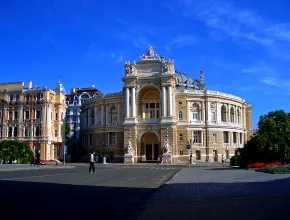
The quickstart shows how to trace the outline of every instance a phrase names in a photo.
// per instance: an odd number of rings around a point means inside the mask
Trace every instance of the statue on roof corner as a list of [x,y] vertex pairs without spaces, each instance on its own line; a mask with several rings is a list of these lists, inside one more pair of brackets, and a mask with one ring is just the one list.
[[126,61],[125,64],[125,76],[131,75],[135,75],[136,71],[136,63],[134,60],[133,64],[129,64],[131,63],[128,61]]
[[149,46],[146,50],[146,55],[150,58],[154,58],[155,54],[154,52],[154,48],[151,46]]

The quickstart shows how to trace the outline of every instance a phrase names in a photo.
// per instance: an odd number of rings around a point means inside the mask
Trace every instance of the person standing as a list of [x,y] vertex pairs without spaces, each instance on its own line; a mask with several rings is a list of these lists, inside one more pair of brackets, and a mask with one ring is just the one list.
[[95,166],[94,162],[95,164],[94,156],[95,152],[94,152],[90,154],[90,160],[89,173],[92,173],[92,170],[94,174],[95,172]]
[[222,165],[224,168],[225,157],[224,159],[224,154],[222,154]]

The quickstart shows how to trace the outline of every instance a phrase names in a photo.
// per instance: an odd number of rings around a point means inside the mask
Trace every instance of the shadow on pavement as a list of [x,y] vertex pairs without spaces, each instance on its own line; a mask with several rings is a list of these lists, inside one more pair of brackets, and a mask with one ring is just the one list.
[[[1,219],[83,219],[99,219],[126,220],[137,219],[138,214],[141,214],[139,220],[147,220],[156,219],[161,220],[188,219],[197,219],[201,220],[210,219],[221,219],[225,220],[230,219],[288,219],[290,212],[289,206],[290,202],[290,177],[282,179],[264,182],[240,182],[224,183],[211,183],[205,182],[182,184],[167,184],[159,189],[152,197],[149,196],[156,190],[149,188],[109,187],[60,184],[19,181],[0,181],[1,197],[1,205],[0,207]],[[138,210],[142,209],[143,203],[150,197],[146,205],[146,209],[142,214]]]
[[73,185],[49,183],[30,182],[14,181],[0,181],[1,196],[1,202],[0,211],[1,219],[86,219],[112,219],[117,220],[122,219],[131,220],[135,210],[144,202],[145,202],[154,191],[154,189],[148,188],[102,187],[96,186]]
[[267,219],[288,219],[290,215],[290,211],[289,207],[290,201],[290,177],[285,176],[280,179],[262,182],[242,182],[242,179],[231,182],[205,182],[178,184],[177,183],[167,184],[155,193],[149,200],[147,204],[147,209],[143,212],[138,220],[145,220],[150,219],[167,220],[182,219],[193,220],[197,219],[202,220],[222,220]]

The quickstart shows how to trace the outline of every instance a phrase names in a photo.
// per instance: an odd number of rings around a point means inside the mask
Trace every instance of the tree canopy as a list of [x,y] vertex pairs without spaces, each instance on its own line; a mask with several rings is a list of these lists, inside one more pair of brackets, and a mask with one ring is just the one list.
[[272,111],[265,115],[262,115],[258,123],[258,130],[254,137],[249,141],[241,151],[241,155],[245,161],[251,162],[262,161],[274,161],[272,160],[284,161],[289,159],[290,147],[290,114],[282,110],[275,110],[277,111]]
[[33,153],[31,149],[25,144],[21,142],[13,140],[5,140],[0,143],[0,160],[5,162],[17,160],[18,163],[27,163],[31,160]]
[[70,132],[71,131],[70,126],[67,120],[65,120],[65,138],[67,138],[69,136]]

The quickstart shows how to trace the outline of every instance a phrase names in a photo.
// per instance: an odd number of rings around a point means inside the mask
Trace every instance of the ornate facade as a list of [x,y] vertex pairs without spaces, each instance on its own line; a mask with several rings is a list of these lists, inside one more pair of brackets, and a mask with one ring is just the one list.
[[57,83],[55,90],[48,89],[42,86],[34,86],[30,80],[25,87],[23,82],[3,83],[0,84],[0,140],[18,140],[24,142],[33,150],[41,150],[41,159],[47,161],[53,160],[57,158],[64,143],[64,132],[63,123],[65,116],[66,107],[65,102],[65,90],[60,82]]
[[[217,91],[207,90],[204,80],[204,73],[200,70],[200,80],[192,79],[189,75],[176,71],[173,59],[165,60],[163,56],[155,54],[154,49],[150,46],[137,62],[125,62],[124,88],[122,92],[97,96],[86,101],[82,106],[81,124],[82,132],[82,144],[90,150],[92,149],[112,155],[115,161],[126,161],[128,155],[132,157],[132,162],[152,161],[157,160],[158,156],[166,156],[169,162],[187,161],[190,154],[194,160],[220,161],[223,153],[228,158],[234,155],[236,149],[243,146],[252,134],[252,107],[239,97]],[[191,150],[186,149],[187,144],[191,145]]]

